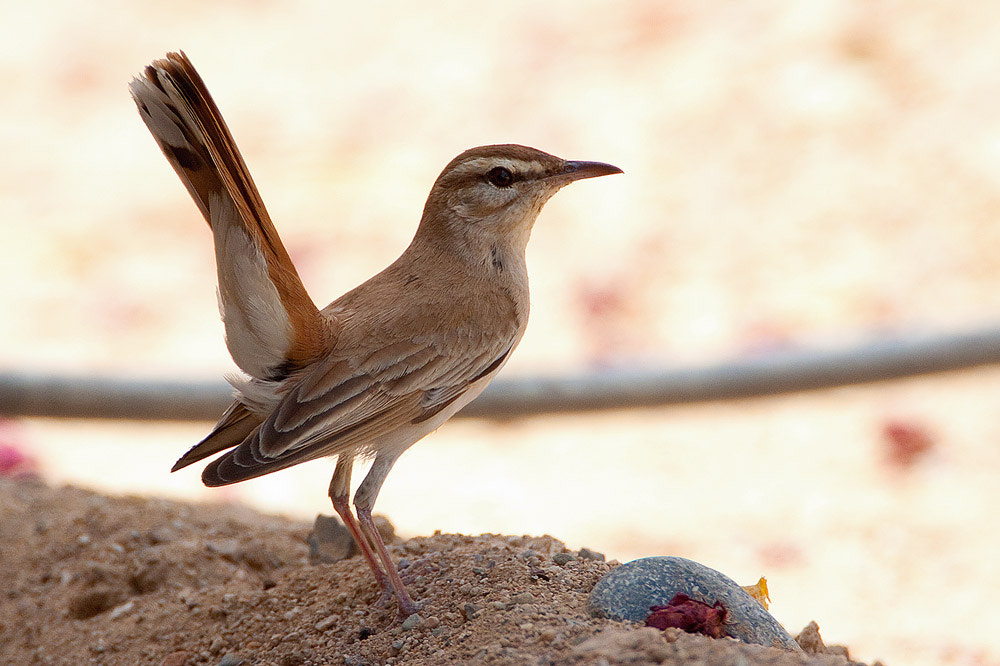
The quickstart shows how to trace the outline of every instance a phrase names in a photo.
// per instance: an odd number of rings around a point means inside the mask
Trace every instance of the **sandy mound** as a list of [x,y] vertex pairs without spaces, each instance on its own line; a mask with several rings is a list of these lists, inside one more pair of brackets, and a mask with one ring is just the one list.
[[[392,545],[412,594],[426,603],[419,618],[400,625],[392,605],[379,605],[377,589],[360,557],[326,565],[310,566],[305,539],[310,526],[232,506],[206,506],[135,497],[108,497],[75,488],[53,489],[34,481],[0,481],[0,570],[4,571],[6,593],[0,606],[0,662],[6,664],[211,665],[410,664],[844,664],[843,648],[807,656],[671,631],[664,632],[592,618],[586,608],[588,591],[615,564],[577,555],[554,562],[552,556],[567,549],[553,537],[433,535]],[[813,631],[811,650],[824,650]]]

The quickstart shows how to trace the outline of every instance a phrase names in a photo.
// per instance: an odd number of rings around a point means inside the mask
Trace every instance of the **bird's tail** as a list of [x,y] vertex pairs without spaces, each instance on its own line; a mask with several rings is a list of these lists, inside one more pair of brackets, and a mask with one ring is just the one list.
[[257,189],[222,116],[197,71],[184,53],[171,53],[155,61],[130,83],[130,90],[142,118],[214,232],[219,283],[219,297],[229,350],[238,366],[249,375],[261,379],[279,379],[292,369],[306,364],[320,353],[328,336],[327,325],[307,293],[268,214]]

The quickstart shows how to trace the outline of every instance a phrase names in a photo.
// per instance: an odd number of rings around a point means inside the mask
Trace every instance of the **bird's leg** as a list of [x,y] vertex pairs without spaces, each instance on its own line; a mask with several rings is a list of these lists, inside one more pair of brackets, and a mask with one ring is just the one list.
[[377,582],[382,590],[382,603],[395,596],[395,591],[390,581],[382,570],[369,542],[353,514],[349,504],[350,483],[353,464],[353,457],[342,454],[338,456],[334,473],[329,488],[329,494],[333,507],[351,533],[355,542],[367,561]]
[[419,610],[421,605],[413,601],[409,595],[395,565],[389,555],[380,534],[374,524],[371,511],[381,486],[390,470],[402,451],[379,451],[368,474],[359,487],[354,498],[354,505],[362,529],[374,545],[383,567],[397,598],[399,618],[406,618]]

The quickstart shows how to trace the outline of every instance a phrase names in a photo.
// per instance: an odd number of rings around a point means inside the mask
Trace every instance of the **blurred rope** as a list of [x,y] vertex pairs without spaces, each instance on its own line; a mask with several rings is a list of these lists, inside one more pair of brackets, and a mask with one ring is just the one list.
[[[1000,327],[959,334],[881,339],[839,349],[787,349],[710,365],[677,368],[605,370],[553,377],[498,378],[483,394],[457,415],[461,417],[511,419],[541,414],[660,406],[685,403],[742,399],[888,380],[1000,363]],[[0,372],[0,416],[160,420],[216,420],[232,400],[230,387],[222,381],[179,381],[103,376],[79,376]]]

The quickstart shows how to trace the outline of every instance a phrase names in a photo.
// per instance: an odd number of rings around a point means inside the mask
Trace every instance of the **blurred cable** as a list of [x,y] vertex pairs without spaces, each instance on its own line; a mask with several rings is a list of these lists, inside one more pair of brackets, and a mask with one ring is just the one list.
[[[898,379],[913,376],[1000,363],[1000,327],[961,334],[883,339],[840,349],[789,349],[697,367],[605,370],[554,377],[499,378],[477,399],[459,413],[460,417],[510,419],[542,414],[661,406],[674,404],[741,399]],[[231,388],[222,381],[178,381],[116,377],[81,377],[8,372],[0,374],[0,416],[160,420],[216,420],[231,401]]]

